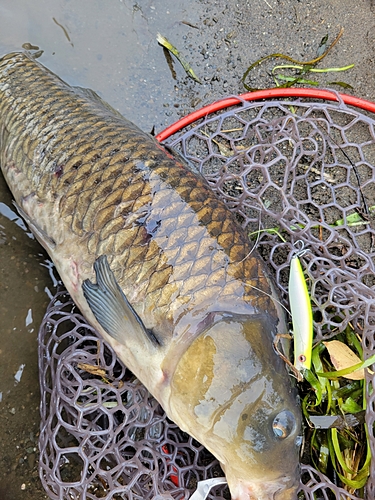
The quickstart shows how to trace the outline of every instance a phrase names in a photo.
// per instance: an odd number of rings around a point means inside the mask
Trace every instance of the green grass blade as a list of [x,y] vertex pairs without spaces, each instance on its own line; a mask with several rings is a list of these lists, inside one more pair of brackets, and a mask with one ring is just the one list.
[[375,363],[375,354],[371,356],[371,357],[364,361],[360,363],[358,363],[352,366],[341,370],[330,372],[324,372],[317,373],[317,376],[332,379],[336,379],[344,376],[350,374],[355,371],[366,368]]
[[202,83],[193,70],[190,65],[182,56],[179,52],[178,49],[169,42],[166,37],[165,37],[159,33],[158,33],[156,37],[159,44],[161,45],[173,54],[178,60],[183,67],[188,76],[189,76],[198,83]]

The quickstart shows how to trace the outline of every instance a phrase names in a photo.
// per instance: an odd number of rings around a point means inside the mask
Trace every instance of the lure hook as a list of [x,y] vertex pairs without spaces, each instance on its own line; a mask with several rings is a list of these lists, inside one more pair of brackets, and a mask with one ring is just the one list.
[[[295,252],[293,256],[293,257],[297,257],[299,258],[305,255],[308,251],[308,250],[305,246],[305,245],[304,241],[300,240],[297,240],[293,245],[296,251]],[[301,248],[298,248],[299,247]]]

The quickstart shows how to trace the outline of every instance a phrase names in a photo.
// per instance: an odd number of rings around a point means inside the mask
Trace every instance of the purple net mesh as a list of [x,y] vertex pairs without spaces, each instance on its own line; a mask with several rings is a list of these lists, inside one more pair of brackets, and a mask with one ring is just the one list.
[[[205,118],[167,142],[205,176],[212,187],[237,216],[272,271],[279,286],[283,302],[287,305],[287,283],[290,259],[298,239],[308,250],[302,260],[309,283],[314,311],[315,339],[328,339],[343,331],[349,324],[361,335],[365,358],[375,353],[375,277],[374,273],[375,239],[374,221],[375,215],[375,121],[367,115],[345,105],[339,97],[339,103],[299,101],[272,101],[247,103],[239,98],[238,106]],[[167,419],[161,407],[84,320],[65,291],[60,291],[52,300],[39,331],[39,354],[41,391],[40,476],[50,499],[186,499],[196,490],[197,481],[223,475],[217,460],[197,442]],[[304,464],[299,499],[340,499],[357,497],[338,487],[310,466]],[[367,402],[366,418],[372,455],[375,458],[375,395],[373,391],[375,374],[367,374],[366,394]],[[230,499],[227,487],[222,485],[211,489],[208,499]],[[373,460],[367,485],[368,498],[375,497],[375,464]]]

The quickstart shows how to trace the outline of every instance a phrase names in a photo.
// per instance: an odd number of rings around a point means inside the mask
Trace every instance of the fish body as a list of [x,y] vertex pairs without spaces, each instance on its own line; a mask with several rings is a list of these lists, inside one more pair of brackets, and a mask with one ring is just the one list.
[[205,180],[172,154],[101,100],[94,92],[69,86],[39,63],[27,52],[8,54],[0,60],[0,156],[1,168],[21,213],[38,239],[50,255],[67,289],[84,315],[161,404],[170,418],[208,448],[220,461],[225,472],[233,499],[284,500],[295,498],[299,480],[299,453],[301,418],[297,397],[283,363],[273,350],[272,341],[275,334],[286,332],[284,316],[266,268],[233,215],[211,190]]

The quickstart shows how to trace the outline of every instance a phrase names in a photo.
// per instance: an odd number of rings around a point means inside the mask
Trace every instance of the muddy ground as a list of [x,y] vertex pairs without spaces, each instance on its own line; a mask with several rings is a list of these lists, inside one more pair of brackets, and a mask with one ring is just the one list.
[[[355,68],[337,78],[352,85],[357,96],[375,101],[375,71],[374,56],[375,34],[375,5],[369,0],[276,1],[272,0],[232,1],[168,0],[161,2],[149,0],[132,1],[68,0],[0,0],[0,53],[19,50],[26,41],[43,48],[44,53],[40,61],[72,85],[92,88],[119,111],[146,131],[159,131],[189,112],[224,96],[245,92],[240,79],[250,63],[269,53],[282,52],[302,61],[315,58],[320,39],[328,33],[332,41],[343,26],[345,31],[341,39],[320,67],[344,66],[355,62]],[[36,339],[38,327],[54,287],[42,249],[24,229],[11,204],[11,197],[1,177],[0,182],[0,339],[0,500],[38,500],[46,497],[38,476],[37,440],[39,425],[39,394]],[[158,31],[169,38],[191,64],[202,83],[198,84],[188,77],[177,61],[171,67],[162,49],[155,40]],[[272,85],[267,68],[262,66],[253,72],[250,86]],[[19,383],[13,378],[23,364],[24,369]],[[321,87],[333,80],[330,76],[320,77]]]

